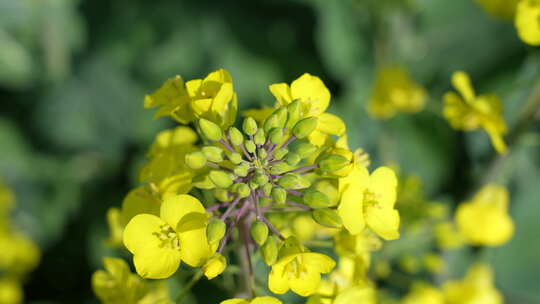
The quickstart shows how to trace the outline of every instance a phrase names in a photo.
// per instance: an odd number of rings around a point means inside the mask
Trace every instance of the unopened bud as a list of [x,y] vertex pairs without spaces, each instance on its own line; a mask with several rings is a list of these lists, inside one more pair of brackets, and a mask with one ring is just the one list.
[[289,151],[285,148],[281,148],[274,152],[274,159],[279,160],[280,160],[287,155]]
[[309,187],[310,185],[310,181],[300,175],[292,173],[288,173],[280,178],[278,181],[278,183],[282,188],[287,189],[304,189]]
[[265,120],[264,125],[264,130],[265,132],[269,132],[271,129],[280,127],[279,126],[279,119],[275,114],[272,114]]
[[234,152],[236,153],[230,153],[232,154],[228,155],[229,160],[234,164],[237,165],[241,163],[243,159],[241,154]]
[[287,193],[286,190],[283,189],[278,187],[274,187],[271,192],[271,195],[273,199],[277,204],[281,204],[285,203],[287,197]]
[[317,126],[317,121],[318,121],[316,117],[309,117],[301,120],[295,124],[292,130],[293,135],[298,139],[302,139],[307,137],[314,131]]
[[233,171],[237,176],[244,177],[248,175],[249,171],[249,164],[245,163],[241,163],[241,164],[235,167]]
[[242,144],[243,143],[244,137],[242,133],[236,128],[235,127],[231,127],[228,132],[231,143],[235,146],[238,146]]
[[265,133],[263,129],[258,129],[257,132],[254,137],[254,143],[257,145],[262,145],[264,144],[266,140]]
[[284,136],[283,130],[280,128],[275,128],[271,130],[270,129],[269,138],[270,142],[273,144],[277,145],[283,142]]
[[223,189],[219,188],[218,189],[214,189],[213,193],[214,195],[219,201],[224,202],[228,201],[230,200],[229,193],[227,189]]
[[317,209],[312,211],[312,216],[315,221],[321,225],[332,228],[340,228],[342,227],[342,223],[341,219],[339,215],[334,209],[327,208],[323,208],[321,209]]
[[327,198],[329,199],[330,205],[325,207],[336,206],[339,200],[339,197],[337,181],[338,180],[332,179],[322,179],[317,182],[314,187],[317,191],[324,193]]
[[224,171],[218,170],[212,170],[214,171],[210,171],[209,176],[210,180],[217,186],[215,187],[224,188],[229,188],[233,183],[233,179],[229,173]]
[[267,175],[264,173],[256,173],[253,179],[259,186],[262,186],[268,183],[269,179]]
[[246,117],[248,118],[244,119],[243,126],[243,130],[245,134],[250,135],[250,136],[255,134],[256,133],[258,129],[256,121],[251,117]]
[[341,155],[335,154],[331,154],[325,156],[318,162],[320,170],[324,172],[331,172],[339,170],[350,164],[350,160],[345,157]]
[[281,163],[274,164],[269,170],[271,174],[278,175],[282,174],[291,170],[294,168],[285,162],[279,162]]
[[290,129],[291,128],[297,123],[301,116],[302,112],[302,106],[299,100],[296,100],[287,105],[288,117],[286,125],[286,128]]
[[294,152],[299,155],[302,159],[306,158],[310,156],[317,151],[317,147],[307,142],[300,142],[302,143],[298,143],[294,148]]
[[205,276],[210,280],[221,274],[225,269],[227,265],[227,261],[225,257],[219,253],[216,253],[213,257],[208,260],[202,268],[203,271]]
[[215,163],[219,163],[223,161],[223,155],[224,151],[220,148],[215,146],[206,146],[202,148],[202,152],[206,158],[210,161]]
[[207,226],[206,231],[207,240],[209,244],[214,244],[220,241],[224,236],[226,232],[226,226],[225,222],[219,219],[213,219],[211,220],[210,220]]
[[246,140],[244,144],[246,149],[249,153],[254,153],[256,149],[256,147],[255,143],[251,140]]
[[273,236],[269,236],[264,244],[261,248],[261,253],[264,261],[268,266],[272,266],[277,261],[278,253],[278,241],[275,236],[271,235]]
[[210,121],[203,118],[202,117],[199,121],[199,126],[201,131],[206,138],[212,141],[218,141],[222,139],[223,135],[223,133],[220,127],[216,124]]
[[198,169],[203,168],[206,164],[207,159],[203,153],[199,151],[195,152],[187,153],[185,157],[185,161],[186,165],[192,169]]
[[270,196],[271,194],[271,190],[272,192],[273,187],[271,183],[266,183],[263,187],[262,185],[262,189],[265,196]]
[[297,154],[293,152],[289,152],[286,157],[285,160],[286,163],[292,166],[296,166],[301,160],[300,156]]
[[304,192],[303,199],[305,204],[311,207],[315,208],[328,207],[332,205],[331,202],[327,196],[323,193],[319,191],[313,189],[309,189]]
[[272,114],[276,116],[279,123],[278,126],[281,130],[282,129],[285,127],[287,120],[288,116],[288,112],[286,107],[280,107]]
[[236,186],[235,191],[241,199],[249,196],[251,194],[251,190],[247,184],[243,183],[239,183],[234,185]]
[[264,149],[259,149],[258,148],[257,153],[259,159],[264,159],[266,158],[268,154],[266,150]]
[[266,242],[268,235],[269,231],[267,226],[264,222],[260,221],[255,221],[252,225],[250,231],[251,236],[254,241],[260,246],[264,244]]

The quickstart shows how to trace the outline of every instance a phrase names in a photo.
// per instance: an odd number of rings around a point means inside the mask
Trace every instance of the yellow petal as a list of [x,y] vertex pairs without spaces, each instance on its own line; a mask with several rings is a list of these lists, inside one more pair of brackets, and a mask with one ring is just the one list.
[[363,166],[359,164],[353,166],[353,170],[345,177],[339,179],[339,192],[342,193],[347,186],[352,185],[356,188],[364,189],[368,187],[369,179],[369,173],[367,169]]
[[371,174],[368,187],[371,192],[376,195],[376,201],[380,204],[384,205],[384,207],[393,208],[396,200],[397,179],[395,174],[393,170],[387,167],[379,167]]
[[456,90],[463,96],[464,100],[468,103],[472,102],[475,98],[475,94],[469,77],[468,74],[462,71],[458,71],[453,73],[452,78],[452,83]]
[[159,279],[169,278],[179,268],[181,259],[179,250],[170,249],[158,249],[152,250],[147,250],[141,253],[137,253],[134,257],[134,264],[137,272],[142,278]]
[[305,73],[297,79],[292,82],[291,89],[292,100],[300,99],[303,105],[305,105],[308,109],[308,115],[317,116],[323,113],[327,108],[330,102],[330,93],[329,91],[319,77]]
[[190,213],[181,220],[177,228],[180,247],[181,259],[187,264],[193,267],[197,267],[203,265],[214,253],[216,248],[209,246],[206,235],[206,216],[203,217],[201,213]]
[[316,292],[319,286],[321,278],[319,273],[311,269],[307,268],[307,270],[298,276],[293,275],[290,280],[290,286],[291,290],[301,296],[306,297]]
[[363,210],[363,189],[351,184],[344,190],[342,195],[340,204],[338,208],[338,212],[343,222],[344,227],[352,234],[357,234],[363,231],[365,227],[364,217]]
[[205,83],[207,81],[213,81],[225,83],[230,83],[232,82],[232,78],[230,74],[227,70],[223,69],[219,69],[207,75],[208,76],[204,79]]
[[467,106],[463,100],[460,96],[453,92],[448,92],[443,96],[444,104],[443,115],[450,124],[454,129],[463,130],[467,131],[477,129],[480,125],[480,121],[478,116],[472,111],[471,107]]
[[161,219],[155,215],[145,214],[139,214],[132,218],[126,226],[123,235],[123,241],[126,248],[134,254],[159,247],[161,243],[154,233],[160,231],[162,225],[167,224]]
[[365,212],[366,212],[365,216],[367,224],[371,230],[372,230],[381,237],[386,240],[394,240],[399,238],[399,224],[400,220],[399,213],[395,210],[390,208],[374,205],[366,208]]
[[284,106],[287,105],[293,101],[291,94],[291,91],[288,84],[284,83],[276,83],[278,84],[273,84],[269,86],[269,89],[272,94],[276,99],[280,105]]
[[501,133],[491,124],[488,124],[483,127],[485,128],[496,151],[500,154],[506,154],[507,152],[507,147],[504,141]]
[[282,304],[282,302],[274,297],[265,296],[263,297],[258,297],[254,298],[251,302],[251,304]]
[[168,196],[163,202],[160,209],[160,217],[172,227],[176,229],[181,219],[186,215],[192,213],[206,214],[205,209],[201,203],[198,199],[190,195],[182,194],[183,195]]
[[332,271],[336,264],[334,260],[326,255],[319,253],[312,252],[302,253],[302,261],[305,266],[311,270],[321,273],[328,273]]
[[520,1],[517,7],[515,22],[519,37],[525,42],[531,45],[536,46],[540,45],[540,24],[538,20],[540,19],[540,1]]
[[[346,289],[339,293],[332,304],[340,304],[361,303],[367,303],[365,304],[375,303],[375,293],[373,289],[368,287],[353,287]],[[419,304],[424,304],[422,303],[416,303]]]
[[235,299],[229,299],[221,302],[220,304],[251,304],[246,300],[238,298],[233,298]]
[[269,274],[269,280],[268,282],[270,291],[277,294],[282,294],[286,293],[289,289],[289,283],[287,275],[285,272],[285,268],[283,263],[277,263],[272,266],[272,269]]
[[341,136],[345,133],[346,129],[345,124],[342,119],[335,115],[328,113],[322,113],[318,118],[317,130],[324,133],[334,135]]
[[135,216],[143,213],[155,215],[159,215],[160,201],[158,200],[149,193],[146,188],[141,186],[131,190],[125,198],[122,203],[122,220],[127,223]]
[[225,83],[221,85],[221,87],[218,92],[214,98],[212,105],[212,111],[218,114],[219,115],[224,115],[228,104],[232,101],[233,94],[234,92],[232,83]]

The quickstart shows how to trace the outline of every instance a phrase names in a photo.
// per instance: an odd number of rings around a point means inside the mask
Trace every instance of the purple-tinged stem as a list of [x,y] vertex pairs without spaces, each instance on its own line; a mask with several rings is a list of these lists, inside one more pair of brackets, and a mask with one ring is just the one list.
[[297,136],[292,135],[292,136],[287,139],[287,141],[279,148],[281,149],[285,148],[291,143],[298,138],[295,137]]
[[244,145],[242,143],[240,146],[243,153],[246,158],[248,158],[251,162],[253,159],[249,153],[247,151]]
[[228,142],[223,139],[222,138],[219,142],[223,145],[232,153],[236,153],[236,150],[232,148],[232,147]]
[[295,169],[287,172],[288,173],[293,173],[303,171],[315,169],[319,167],[319,165],[318,164],[314,164],[312,165],[306,166]]
[[241,258],[244,277],[245,283],[244,281],[246,292],[248,292],[250,297],[255,297],[255,291],[254,272],[251,257],[250,239],[248,229],[248,225],[243,219],[240,225],[240,233],[243,240],[244,254]]
[[223,220],[225,220],[233,210],[238,203],[239,203],[241,199],[240,197],[236,197],[238,198],[234,199],[223,215],[222,215],[220,219]]
[[261,215],[256,217],[258,218],[257,219],[264,222],[273,233],[278,236],[281,240],[285,240],[285,239],[281,233],[273,226],[267,218]]
[[212,212],[218,210],[218,209],[226,206],[230,204],[232,202],[223,202],[218,204],[217,204],[207,208],[206,209],[207,212]]
[[308,206],[298,203],[291,201],[286,201],[286,203],[292,206],[300,208],[304,210],[312,210],[312,208]]
[[286,191],[291,194],[296,196],[303,197],[303,194],[300,192],[295,190],[287,189]]

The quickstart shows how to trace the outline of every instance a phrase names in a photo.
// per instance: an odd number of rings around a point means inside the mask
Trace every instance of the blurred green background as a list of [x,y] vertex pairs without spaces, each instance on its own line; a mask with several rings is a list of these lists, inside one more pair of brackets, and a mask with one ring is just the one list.
[[[152,120],[152,111],[143,110],[143,96],[159,87],[168,78],[179,73],[185,79],[199,78],[223,66],[231,72],[242,109],[274,102],[266,86],[278,82],[290,82],[305,72],[320,76],[334,95],[330,112],[341,115],[347,121],[350,146],[366,148],[375,164],[398,162],[404,173],[422,177],[428,197],[456,203],[468,197],[493,161],[494,153],[485,135],[478,132],[465,134],[453,131],[440,116],[441,95],[450,88],[450,74],[460,68],[470,73],[479,92],[498,92],[504,103],[504,116],[511,127],[516,124],[534,82],[540,76],[540,52],[519,42],[512,24],[491,17],[472,0],[376,0],[216,1],[0,0],[0,174],[16,192],[18,206],[14,216],[18,226],[34,238],[42,249],[42,261],[25,286],[26,302],[31,303],[97,303],[90,288],[90,275],[101,266],[101,257],[112,252],[103,243],[108,234],[105,219],[107,207],[119,206],[126,192],[136,184],[136,174],[155,133],[174,124],[168,119]],[[516,236],[508,245],[488,251],[497,275],[497,285],[505,295],[507,302],[519,304],[540,303],[540,224],[540,177],[539,128],[538,124],[523,134],[503,166],[501,179],[511,190],[511,212],[517,224]],[[417,81],[429,90],[430,100],[426,110],[416,115],[400,115],[387,121],[377,121],[368,117],[365,108],[374,79],[374,66],[380,61],[405,65]],[[200,300],[211,283],[195,286],[194,293]],[[462,275],[458,262],[451,270]]]

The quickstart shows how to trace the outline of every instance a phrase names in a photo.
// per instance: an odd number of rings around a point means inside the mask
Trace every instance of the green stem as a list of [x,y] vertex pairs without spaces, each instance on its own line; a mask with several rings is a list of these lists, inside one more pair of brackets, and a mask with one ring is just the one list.
[[194,275],[188,283],[182,289],[177,297],[175,302],[179,304],[182,303],[182,302],[187,295],[195,284],[202,278],[203,274],[203,272],[199,270]]

